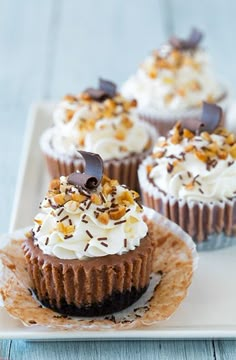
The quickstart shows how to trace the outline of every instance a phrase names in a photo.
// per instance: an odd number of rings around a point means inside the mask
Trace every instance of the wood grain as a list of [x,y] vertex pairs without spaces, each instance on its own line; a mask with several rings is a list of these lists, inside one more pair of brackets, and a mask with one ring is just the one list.
[[77,92],[83,89],[89,85],[96,85],[98,76],[112,79],[119,84],[124,81],[128,76],[136,71],[137,66],[142,60],[153,48],[158,46],[165,38],[165,31],[163,27],[163,9],[160,5],[159,1],[153,0],[149,0],[147,7],[145,1],[129,0],[130,1],[102,0],[99,1],[93,0],[83,2],[79,1],[71,1],[63,0],[60,15],[61,22],[55,52],[55,63],[53,69],[51,88],[50,95],[58,97],[62,96],[65,91],[72,92]]
[[[25,360],[29,359],[38,360],[44,359],[57,360],[71,360],[77,358],[81,360],[100,360],[104,359],[121,360],[119,359],[131,360],[135,359],[140,360],[146,359],[151,360],[162,359],[187,360],[194,359],[198,360],[209,359],[214,359],[213,354],[213,350],[210,341],[205,346],[205,342],[193,341],[126,341],[128,342],[120,341],[114,342],[110,341],[78,342],[49,342],[35,343],[19,341],[13,341],[11,349],[11,354],[10,359],[15,360]],[[15,354],[17,354],[17,358],[14,358]]]
[[9,354],[10,352],[11,342],[10,340],[6,340],[4,341],[0,341],[0,359],[3,360],[8,359]]

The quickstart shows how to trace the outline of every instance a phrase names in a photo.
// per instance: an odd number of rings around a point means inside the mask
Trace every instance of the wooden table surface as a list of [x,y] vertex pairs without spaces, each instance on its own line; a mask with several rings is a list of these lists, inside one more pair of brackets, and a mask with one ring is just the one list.
[[[143,58],[153,49],[159,46],[172,32],[187,35],[191,26],[195,25],[204,30],[206,35],[205,42],[212,56],[216,70],[230,85],[233,92],[235,91],[236,72],[235,68],[236,52],[233,48],[236,26],[235,22],[236,2],[216,0],[189,1],[183,0],[85,0],[0,0],[0,161],[1,177],[0,196],[1,202],[0,215],[0,233],[7,232],[12,206],[28,108],[31,103],[43,99],[58,99],[66,92],[78,92],[89,85],[96,85],[98,76],[112,79],[120,84],[132,73]],[[115,341],[59,342],[43,342],[39,343],[11,340],[0,340],[0,358],[16,360],[21,359],[87,359],[151,359],[236,359],[236,343],[232,341],[203,340],[199,341]]]

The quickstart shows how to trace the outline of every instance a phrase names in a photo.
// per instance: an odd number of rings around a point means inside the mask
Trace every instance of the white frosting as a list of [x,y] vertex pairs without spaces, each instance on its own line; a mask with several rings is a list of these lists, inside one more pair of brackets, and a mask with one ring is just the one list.
[[[124,115],[121,110],[115,116],[107,118],[105,117],[97,120],[94,127],[92,128],[81,131],[80,126],[83,122],[84,119],[89,119],[94,117],[94,113],[91,112],[91,108],[86,104],[79,106],[77,102],[62,101],[57,107],[54,113],[54,127],[50,131],[50,142],[53,149],[59,154],[66,154],[69,156],[78,156],[77,149],[97,153],[105,160],[119,158],[117,159],[123,158],[133,153],[138,153],[143,151],[149,142],[150,134],[144,123],[140,121],[134,111],[130,111],[127,115],[132,122],[132,127],[128,128],[122,127],[121,122]],[[70,121],[65,121],[66,117],[66,112],[70,109],[74,111],[74,115]],[[121,129],[124,133],[124,139],[117,138],[117,129]],[[82,134],[84,140],[83,144],[79,143]],[[119,111],[119,106],[117,110]]]
[[[199,49],[190,54],[188,51],[184,51],[197,66],[192,65],[187,63],[176,69],[157,68],[157,78],[151,78],[148,74],[148,70],[152,68],[155,62],[155,55],[149,56],[144,62],[135,75],[131,76],[123,86],[121,92],[128,98],[134,98],[138,101],[139,109],[152,109],[161,112],[170,112],[187,110],[199,106],[203,100],[206,100],[210,97],[216,101],[222,97],[224,90],[217,80],[212,70],[211,64],[207,55],[203,50]],[[198,90],[193,90],[191,83],[196,82],[200,85]],[[184,89],[185,93],[184,96],[179,94],[178,89]],[[173,97],[169,102],[165,99],[170,95]],[[167,54],[170,48],[166,46]]]
[[[142,218],[142,211],[135,201],[126,208],[130,210],[125,213],[120,220],[111,220],[106,224],[101,223],[94,215],[94,211],[98,208],[111,206],[112,195],[108,195],[104,204],[99,206],[92,203],[88,209],[86,209],[89,199],[84,204],[79,205],[86,210],[82,211],[79,207],[78,202],[70,200],[61,207],[54,209],[55,203],[51,197],[49,203],[47,196],[43,201],[41,205],[41,211],[35,218],[35,224],[33,230],[36,243],[44,254],[52,255],[62,259],[85,259],[91,257],[99,257],[114,254],[122,254],[134,249],[140,245],[140,240],[146,236],[148,229],[146,224]],[[67,239],[64,233],[58,230],[58,225],[61,221],[65,227],[72,224],[74,230],[70,233]],[[127,190],[123,186],[116,185],[117,197]],[[61,188],[68,186],[66,177],[60,177]],[[79,192],[74,186],[70,185],[71,190],[77,193]],[[97,188],[97,193],[102,191],[101,185]],[[93,236],[91,238],[86,231],[88,231]],[[126,222],[115,224],[121,220]],[[103,240],[99,240],[99,238],[107,238]],[[61,220],[67,216],[66,220]]]
[[[186,137],[178,144],[172,144],[169,138],[167,141],[167,145],[163,147],[156,146],[153,151],[154,154],[160,151],[166,150],[165,154],[162,158],[150,159],[149,163],[154,165],[149,175],[156,186],[167,194],[176,198],[190,201],[193,200],[205,202],[224,200],[236,196],[236,184],[235,180],[236,174],[236,161],[229,153],[226,159],[222,159],[216,158],[217,162],[215,167],[208,168],[206,163],[197,158],[194,152],[185,152],[186,146],[193,144],[198,149],[209,145],[209,141],[204,140],[201,136],[197,136],[189,141]],[[224,142],[225,138],[221,135],[211,134],[212,141],[221,146]],[[177,158],[168,158],[169,156],[174,155],[181,160],[183,151],[185,153],[183,161],[179,161],[173,168],[171,172],[167,171],[168,164],[173,164]],[[192,188],[186,185],[191,183],[195,177],[194,185]]]

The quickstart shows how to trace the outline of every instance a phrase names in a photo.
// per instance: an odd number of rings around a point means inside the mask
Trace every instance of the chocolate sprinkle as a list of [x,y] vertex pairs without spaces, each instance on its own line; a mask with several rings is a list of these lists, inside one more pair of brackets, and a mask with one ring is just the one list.
[[175,36],[173,36],[169,39],[169,43],[176,49],[181,50],[179,51],[186,50],[195,50],[199,44],[202,39],[203,35],[204,34],[195,28],[193,28],[188,38],[189,39],[182,39]]
[[108,247],[108,244],[103,242],[101,242],[101,245],[105,246],[103,247]]
[[88,231],[90,230],[86,230],[87,235],[91,238],[93,238],[92,234]]
[[88,190],[92,190],[98,187],[101,181],[103,174],[103,161],[101,157],[97,154],[91,153],[92,152],[79,151],[80,155],[82,156],[85,161],[85,171],[84,173],[76,172],[73,173],[68,176],[68,183],[69,183],[77,187],[82,187],[87,189]]

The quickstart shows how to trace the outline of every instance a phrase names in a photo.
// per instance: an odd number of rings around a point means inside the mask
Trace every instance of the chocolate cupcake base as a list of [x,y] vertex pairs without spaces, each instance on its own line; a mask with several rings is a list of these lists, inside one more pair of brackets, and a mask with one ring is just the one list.
[[[61,298],[59,307],[57,306],[57,302],[55,301],[50,302],[50,300],[45,298],[46,299],[41,300],[42,305],[51,309],[61,314],[66,315],[75,316],[90,317],[107,315],[113,313],[118,312],[128,307],[138,300],[143,294],[147,290],[147,285],[143,288],[138,290],[134,286],[129,290],[122,292],[115,291],[109,296],[105,298],[102,302],[98,303],[93,303],[89,305],[82,305],[79,307],[74,304],[68,304],[65,298]],[[35,288],[33,291],[36,297],[38,298]]]
[[[153,109],[147,109],[139,111],[139,118],[142,120],[155,127],[158,132],[162,136],[166,136],[168,132],[172,129],[176,122],[188,119],[194,119],[192,118],[200,119],[202,111],[201,108],[194,108],[184,111],[176,111],[172,113],[168,114],[164,114],[160,113]],[[223,108],[223,115],[221,121],[220,126],[224,126],[226,121],[226,113],[228,105],[228,95],[226,91],[222,96],[216,103]]]
[[180,226],[185,231],[190,235],[201,250],[208,250],[225,247],[232,243],[234,239],[232,237],[236,236],[236,199],[230,199],[223,201],[208,202],[204,203],[200,201],[186,201],[183,199],[177,199],[159,190],[150,180],[146,172],[147,159],[139,168],[139,181],[140,181],[142,197],[144,205],[152,208]]
[[24,241],[23,248],[29,274],[32,280],[34,292],[41,303],[46,306],[61,313],[69,315],[91,316],[109,314],[120,310],[130,305],[138,299],[143,293],[147,287],[150,281],[150,275],[152,268],[152,260],[153,248],[151,238],[147,235],[134,250],[128,252],[122,255],[110,255],[94,258],[88,258],[84,260],[68,260],[60,259],[50,255],[45,255],[40,248],[34,245],[34,240],[32,237]]

